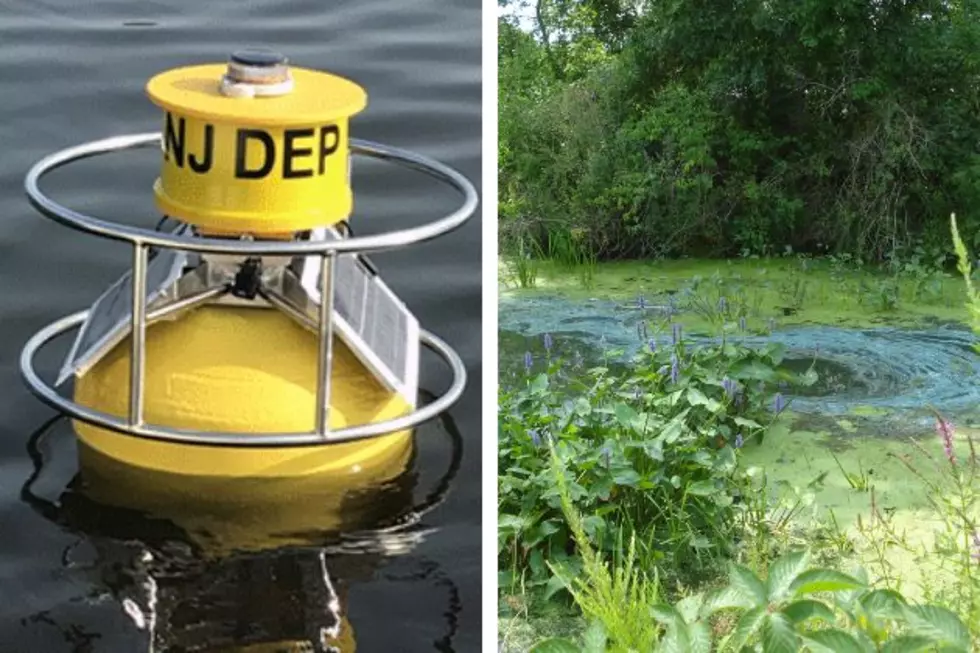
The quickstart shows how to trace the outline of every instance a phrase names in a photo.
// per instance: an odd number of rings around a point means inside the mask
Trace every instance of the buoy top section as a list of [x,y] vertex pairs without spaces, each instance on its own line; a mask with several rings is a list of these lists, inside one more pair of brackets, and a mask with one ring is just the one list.
[[145,89],[153,102],[164,109],[184,116],[223,121],[233,121],[256,125],[283,126],[303,125],[351,117],[366,108],[367,95],[364,89],[348,79],[325,72],[288,66],[287,58],[277,52],[263,49],[248,49],[233,52],[227,64],[208,64],[179,68],[160,73],[149,80]]
[[158,74],[147,83],[146,91],[153,102],[164,110],[163,133],[163,165],[154,189],[157,205],[163,213],[216,232],[263,234],[280,234],[332,225],[350,216],[353,202],[349,181],[349,119],[367,106],[367,92],[352,81],[326,72],[290,67],[287,58],[274,50],[248,49],[234,52],[225,64],[208,64],[179,68]]

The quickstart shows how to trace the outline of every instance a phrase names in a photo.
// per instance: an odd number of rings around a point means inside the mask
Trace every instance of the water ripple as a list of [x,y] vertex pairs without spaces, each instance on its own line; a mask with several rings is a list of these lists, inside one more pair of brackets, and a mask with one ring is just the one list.
[[[962,414],[980,405],[980,359],[972,348],[976,337],[964,327],[950,325],[923,329],[884,327],[860,329],[818,325],[809,325],[777,330],[771,335],[729,336],[752,347],[775,341],[785,346],[788,367],[803,370],[813,364],[822,378],[815,388],[792,398],[794,411],[831,415],[841,415],[870,408],[893,413],[924,413],[930,405],[949,414]],[[633,306],[606,300],[577,301],[539,297],[531,299],[505,298],[501,300],[500,327],[503,331],[534,337],[549,332],[555,337],[575,340],[594,350],[622,349],[628,357],[641,346],[636,325],[643,320],[656,318],[657,307],[641,310]],[[689,336],[691,341],[710,342],[717,338]]]

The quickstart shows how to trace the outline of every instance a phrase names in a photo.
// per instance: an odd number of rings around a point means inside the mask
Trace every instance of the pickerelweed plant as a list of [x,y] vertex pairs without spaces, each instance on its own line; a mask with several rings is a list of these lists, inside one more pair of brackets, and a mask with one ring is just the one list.
[[[768,428],[788,406],[785,397],[775,390],[783,383],[800,383],[800,376],[779,368],[783,353],[779,345],[753,349],[731,342],[689,348],[679,324],[667,336],[653,337],[621,372],[612,372],[609,367],[573,368],[555,357],[544,372],[532,374],[531,360],[525,360],[526,375],[514,388],[502,389],[499,396],[499,501],[498,554],[502,588],[544,589],[546,598],[564,589],[581,568],[581,556],[565,520],[547,457],[550,444],[570,477],[568,489],[574,509],[583,514],[582,529],[602,559],[614,561],[634,535],[637,565],[668,570],[672,580],[696,581],[711,573],[732,551],[738,514],[745,507],[746,478],[738,463],[738,448],[761,443]],[[545,351],[555,349],[548,337]]]

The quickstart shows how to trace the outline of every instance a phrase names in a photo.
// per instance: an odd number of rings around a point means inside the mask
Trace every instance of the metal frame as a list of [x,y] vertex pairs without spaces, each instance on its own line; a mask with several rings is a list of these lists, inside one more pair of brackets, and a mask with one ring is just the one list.
[[[34,358],[38,350],[52,339],[84,323],[88,310],[66,316],[43,328],[26,343],[20,358],[21,374],[31,391],[45,403],[83,422],[133,436],[179,443],[234,446],[311,446],[373,438],[414,427],[437,416],[458,400],[466,384],[465,366],[452,348],[432,333],[421,329],[419,342],[440,356],[454,374],[450,388],[433,402],[397,418],[329,431],[330,380],[333,354],[333,274],[337,254],[374,252],[399,248],[432,239],[460,227],[475,211],[479,201],[475,188],[465,177],[446,165],[413,152],[352,138],[351,152],[389,161],[423,172],[452,186],[465,197],[460,208],[441,219],[415,227],[368,236],[331,241],[256,241],[184,236],[134,227],[95,218],[60,205],[40,191],[39,182],[44,175],[71,162],[103,154],[161,144],[161,135],[157,132],[109,138],[76,146],[47,156],[33,166],[25,179],[25,189],[32,205],[45,216],[70,228],[113,240],[128,242],[133,246],[130,395],[128,420],[90,409],[60,395],[34,371]],[[317,330],[318,346],[315,431],[308,433],[283,433],[199,432],[146,424],[143,413],[146,326],[174,312],[208,301],[215,293],[166,306],[146,314],[146,271],[150,247],[219,254],[282,256],[320,255],[322,296]]]

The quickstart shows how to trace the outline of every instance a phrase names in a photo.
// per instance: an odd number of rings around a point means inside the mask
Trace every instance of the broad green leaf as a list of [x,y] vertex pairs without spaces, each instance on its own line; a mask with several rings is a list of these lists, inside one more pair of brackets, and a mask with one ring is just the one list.
[[755,429],[762,428],[762,425],[757,422],[756,421],[738,416],[733,419],[736,425],[741,426],[746,428]]
[[882,649],[882,653],[924,653],[933,651],[935,648],[935,643],[931,638],[920,635],[905,635],[893,639],[887,642]]
[[731,566],[730,579],[730,586],[735,590],[752,601],[754,605],[762,605],[766,604],[767,595],[765,587],[763,584],[753,572],[742,566],[734,564]]
[[864,649],[853,636],[843,631],[836,629],[830,629],[813,632],[805,636],[805,641],[813,649],[815,653],[865,653]]
[[560,591],[570,589],[568,584],[559,574],[554,574],[547,582],[544,593],[544,600],[547,601]]
[[730,372],[730,376],[740,380],[748,379],[752,380],[771,381],[775,379],[776,375],[775,371],[769,366],[757,361],[749,361],[744,363],[740,363],[733,366]]
[[970,649],[970,633],[959,617],[947,609],[931,605],[909,606],[906,611],[906,615],[912,634],[932,637],[937,641],[947,645],[958,647],[965,651]]
[[805,551],[796,551],[785,554],[773,563],[770,568],[767,583],[768,601],[777,602],[783,599],[793,582],[806,568],[810,558]]
[[650,440],[644,442],[642,446],[643,450],[650,459],[656,462],[663,462],[664,460],[663,443],[658,440]]
[[697,622],[689,625],[690,645],[690,653],[711,653],[712,649],[712,645],[711,632],[707,625],[702,622]]
[[737,651],[741,651],[746,644],[755,634],[761,626],[767,615],[767,609],[764,605],[755,608],[746,612],[740,617],[730,641],[732,645],[728,650]]
[[688,486],[687,491],[688,495],[701,496],[709,496],[717,492],[717,488],[713,480],[700,480]]
[[788,619],[780,613],[770,613],[764,621],[762,632],[763,653],[799,653],[799,638]]
[[529,653],[582,653],[582,649],[567,639],[559,638],[549,638],[534,645],[529,651]]
[[737,608],[740,609],[749,609],[756,605],[751,599],[735,589],[729,586],[720,590],[715,591],[708,595],[703,606],[703,615],[709,616],[720,610]]
[[613,475],[613,479],[616,485],[634,487],[641,479],[640,475],[632,468],[619,468],[614,471]]
[[583,635],[583,642],[582,653],[606,653],[607,649],[607,636],[603,623],[597,620],[592,622],[591,626],[587,629]]
[[530,521],[528,518],[516,515],[511,515],[503,514],[498,519],[498,530],[511,530],[518,532],[524,529],[530,525]]
[[615,414],[618,422],[623,426],[631,429],[638,416],[637,412],[631,407],[624,403],[618,403],[615,407]]
[[657,653],[691,653],[690,638],[687,625],[685,623],[678,621],[675,626],[669,627],[660,643],[660,646],[656,649]]
[[531,381],[530,390],[533,395],[542,394],[547,390],[549,383],[548,375],[544,373],[540,373]]
[[533,575],[536,577],[542,577],[547,571],[544,559],[544,552],[540,549],[537,548],[532,550],[528,559],[528,563]]
[[736,462],[735,451],[732,446],[724,446],[718,453],[714,461],[714,469],[723,474],[726,474],[730,472],[735,468]]
[[832,570],[817,569],[806,571],[798,575],[789,588],[792,595],[801,596],[807,594],[819,592],[837,592],[862,588],[863,584],[849,575]]
[[705,406],[706,409],[712,413],[717,413],[722,407],[718,401],[708,398],[702,391],[693,387],[688,389],[687,396],[688,403],[693,406]]
[[679,612],[672,606],[668,604],[662,603],[652,606],[650,609],[651,616],[660,623],[669,628],[684,620]]
[[903,616],[906,603],[903,597],[898,593],[892,590],[883,589],[879,589],[870,592],[860,598],[859,603],[867,614],[872,618],[893,619],[897,619]]
[[831,624],[835,623],[835,616],[833,611],[823,603],[807,599],[802,599],[789,604],[781,611],[794,625],[802,623],[812,619],[817,619]]
[[658,437],[666,444],[672,444],[677,441],[683,432],[687,410],[683,412],[670,421],[662,430]]
[[704,602],[704,597],[700,594],[693,594],[677,602],[675,607],[683,619],[689,624],[693,623],[698,619],[701,608]]

